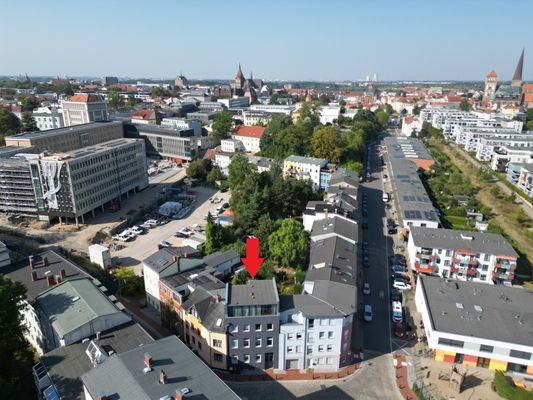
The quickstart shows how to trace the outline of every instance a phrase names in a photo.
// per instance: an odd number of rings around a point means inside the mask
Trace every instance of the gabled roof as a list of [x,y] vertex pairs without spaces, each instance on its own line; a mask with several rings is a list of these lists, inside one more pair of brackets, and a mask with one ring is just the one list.
[[493,78],[497,78],[497,72],[496,74],[495,70],[491,70],[487,76],[488,77]]
[[84,103],[93,102],[103,102],[103,99],[96,95],[83,93],[78,93],[68,98],[68,101],[73,102],[80,102]]
[[131,118],[134,119],[146,120],[153,119],[154,117],[154,110],[146,109],[140,109],[135,111],[131,114]]
[[313,281],[313,286],[312,295],[337,309],[346,315],[354,314],[356,311],[356,295],[357,291],[353,286],[327,280]]
[[176,257],[180,257],[180,265],[182,271],[185,271],[203,264],[203,260],[199,259],[188,258],[189,256],[198,254],[197,250],[189,246],[182,247],[178,247],[162,248],[142,261],[144,262],[142,263],[157,273],[162,275],[163,271],[166,277],[173,273],[177,273],[177,262]]
[[239,136],[256,138],[260,139],[263,135],[266,129],[267,128],[257,126],[253,126],[237,125],[233,130],[233,135],[235,136]]

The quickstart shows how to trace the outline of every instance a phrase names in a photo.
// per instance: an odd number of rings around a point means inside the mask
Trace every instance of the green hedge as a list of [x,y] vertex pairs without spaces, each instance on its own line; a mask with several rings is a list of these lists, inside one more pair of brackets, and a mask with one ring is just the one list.
[[493,387],[496,392],[500,396],[505,399],[512,400],[533,400],[533,392],[522,389],[517,387],[512,383],[508,377],[506,377],[502,371],[496,371],[493,381]]

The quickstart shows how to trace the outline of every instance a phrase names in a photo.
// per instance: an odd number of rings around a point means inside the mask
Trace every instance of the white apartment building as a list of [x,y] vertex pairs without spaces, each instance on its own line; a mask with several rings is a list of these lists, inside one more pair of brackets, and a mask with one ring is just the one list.
[[529,134],[513,134],[511,135],[495,135],[480,138],[476,150],[476,158],[481,161],[491,161],[495,148],[502,146],[529,148],[533,149],[533,135]]
[[241,141],[236,139],[223,139],[222,141],[221,139],[221,144],[220,149],[221,147],[222,152],[233,153],[244,150],[244,147]]
[[320,186],[320,171],[327,166],[327,160],[323,159],[291,155],[284,160],[283,169],[283,175],[285,178],[290,177],[300,180],[310,180],[314,189],[317,190]]
[[225,176],[229,176],[229,166],[231,162],[232,157],[236,154],[235,153],[231,152],[216,151],[215,156],[215,165],[217,165]]
[[41,131],[51,129],[60,128],[64,126],[63,114],[61,110],[55,107],[40,107],[33,111],[32,116],[36,122],[37,126]]
[[332,124],[338,119],[340,114],[341,108],[339,105],[330,105],[326,106],[321,106],[318,111],[320,119],[320,123],[324,125],[328,124]]
[[107,105],[106,101],[95,95],[83,93],[79,93],[62,102],[63,115],[64,121],[64,126],[70,126],[99,121],[104,121],[108,119],[107,109]]
[[419,275],[415,295],[415,304],[421,316],[429,348],[433,351],[436,360],[451,363],[461,363],[466,367],[483,367],[493,370],[507,371],[533,375],[533,337],[531,333],[533,326],[531,319],[527,317],[530,313],[533,296],[530,292],[521,289],[502,286],[487,286],[479,283],[450,281],[436,277]]
[[509,163],[507,169],[507,175],[506,177],[508,181],[523,191],[526,196],[533,197],[533,163]]
[[454,139],[456,143],[464,146],[466,151],[475,151],[478,142],[480,137],[484,137],[492,135],[501,134],[509,134],[509,135],[521,133],[509,128],[491,127],[466,127],[457,125],[453,127],[451,135]]
[[276,113],[280,113],[288,115],[292,115],[292,113],[296,110],[296,106],[292,105],[278,105],[258,104],[254,104],[250,106],[250,110],[255,111],[261,111],[276,114]]
[[259,111],[254,111],[246,110],[242,112],[242,117],[244,125],[266,125],[272,118],[273,114],[267,112]]
[[232,139],[239,140],[243,145],[245,151],[252,154],[256,153],[260,151],[260,141],[265,131],[265,127],[253,126],[237,125],[233,130],[232,135]]
[[442,229],[437,229],[418,227],[411,227],[407,246],[408,260],[411,269],[419,272],[436,274],[444,278],[454,278],[458,280],[469,281],[492,284],[497,283],[511,283],[514,277],[518,255],[505,239],[499,234]]
[[184,118],[163,118],[161,122],[161,126],[164,127],[176,129],[180,130],[187,129],[193,129],[195,136],[199,137],[202,133],[202,123],[197,120],[188,119]]
[[402,121],[402,126],[401,131],[402,135],[407,136],[411,136],[412,132],[413,133],[417,134],[422,128],[423,123],[422,123],[420,119],[415,117],[405,117]]
[[494,151],[492,155],[491,164],[491,168],[496,171],[506,171],[509,164],[513,163],[524,164],[533,164],[533,147],[511,146],[506,145],[502,145],[497,147]]

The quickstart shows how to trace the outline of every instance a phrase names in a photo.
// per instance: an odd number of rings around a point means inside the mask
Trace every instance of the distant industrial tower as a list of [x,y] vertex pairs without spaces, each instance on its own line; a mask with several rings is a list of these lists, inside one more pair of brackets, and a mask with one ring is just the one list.
[[486,76],[485,81],[484,98],[494,98],[495,92],[496,94],[497,84],[497,76],[496,72],[493,70]]
[[378,75],[375,71],[373,74],[373,82],[378,82]]
[[523,71],[524,55],[524,49],[523,49],[519,59],[512,79],[511,86],[514,87],[521,87],[522,85],[522,75]]

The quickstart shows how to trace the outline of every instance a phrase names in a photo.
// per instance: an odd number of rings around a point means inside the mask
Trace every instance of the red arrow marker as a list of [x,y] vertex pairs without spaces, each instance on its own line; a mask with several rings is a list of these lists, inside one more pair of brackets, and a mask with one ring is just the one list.
[[251,276],[253,278],[254,278],[261,266],[263,262],[264,258],[259,258],[259,239],[255,238],[247,238],[246,243],[246,258],[241,258],[242,262]]

